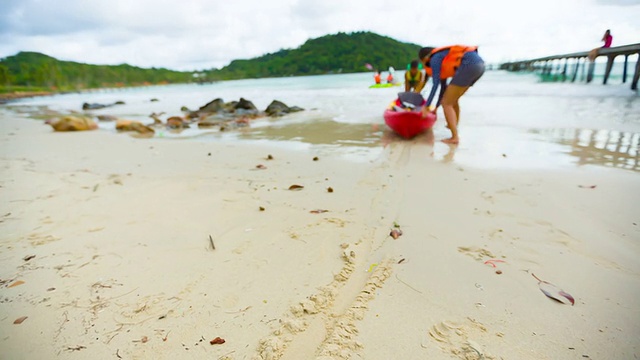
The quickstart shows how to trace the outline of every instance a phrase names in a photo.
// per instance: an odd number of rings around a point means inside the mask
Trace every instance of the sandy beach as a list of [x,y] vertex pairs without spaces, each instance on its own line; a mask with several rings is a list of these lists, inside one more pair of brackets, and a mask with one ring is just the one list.
[[[41,122],[2,112],[0,119],[1,168],[0,201],[0,359],[489,359],[634,359],[640,357],[640,204],[637,172],[614,169],[511,170],[480,169],[439,160],[427,142],[395,140],[373,161],[351,161],[335,153],[299,150],[242,142],[145,139],[104,131],[57,133]],[[533,274],[576,298],[573,307],[545,296]]]

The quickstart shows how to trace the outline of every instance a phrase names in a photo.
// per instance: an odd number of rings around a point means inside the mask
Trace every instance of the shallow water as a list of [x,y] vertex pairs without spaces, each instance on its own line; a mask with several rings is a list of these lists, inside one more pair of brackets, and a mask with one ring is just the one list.
[[[538,169],[553,169],[575,167],[640,171],[638,152],[640,135],[640,97],[614,76],[606,86],[597,81],[590,84],[565,82],[561,83],[541,82],[535,74],[518,74],[489,70],[483,77],[461,100],[460,147],[451,147],[437,141],[448,136],[441,112],[432,134],[422,135],[410,142],[433,146],[433,159],[481,168]],[[353,160],[371,160],[378,157],[389,143],[406,142],[393,134],[384,123],[381,113],[402,87],[369,89],[372,80],[369,73],[229,81],[203,85],[174,85],[88,92],[20,100],[4,107],[17,111],[35,112],[36,107],[43,106],[58,112],[81,111],[82,103],[111,103],[122,100],[126,104],[93,111],[93,115],[106,114],[150,123],[149,114],[164,112],[163,118],[181,114],[182,105],[194,110],[217,97],[226,101],[237,100],[242,97],[252,101],[259,109],[264,109],[274,99],[305,108],[305,111],[278,118],[263,118],[252,121],[251,126],[222,132],[217,128],[200,130],[196,127],[177,133],[157,130],[155,138],[184,139],[188,141],[218,141],[267,143],[298,150],[312,149],[335,152]],[[113,124],[100,123],[101,130],[115,132]]]

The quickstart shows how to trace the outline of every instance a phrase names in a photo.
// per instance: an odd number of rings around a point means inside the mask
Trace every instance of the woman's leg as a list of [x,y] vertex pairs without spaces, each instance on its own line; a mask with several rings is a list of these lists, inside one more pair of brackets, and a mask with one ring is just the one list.
[[443,140],[443,142],[451,144],[457,144],[459,141],[457,126],[458,120],[458,116],[460,111],[458,101],[461,96],[466,92],[469,87],[463,87],[455,85],[449,85],[444,93],[442,101],[442,106],[447,124],[452,133],[451,138]]
[[462,66],[458,69],[451,82],[444,93],[442,101],[443,110],[449,127],[452,132],[452,138],[443,140],[445,143],[456,144],[459,142],[457,127],[460,119],[460,107],[458,102],[460,97],[483,75],[485,68],[483,61],[478,63]]
[[[457,121],[457,125],[459,125],[460,121],[460,109],[459,104],[457,101],[454,105],[454,108],[456,116]],[[448,123],[446,127],[449,128],[449,127]]]

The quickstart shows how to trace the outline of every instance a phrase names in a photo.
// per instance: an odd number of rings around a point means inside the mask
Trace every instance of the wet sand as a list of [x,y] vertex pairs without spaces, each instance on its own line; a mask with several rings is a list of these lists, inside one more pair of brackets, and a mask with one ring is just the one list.
[[[91,358],[156,359],[573,359],[627,359],[640,356],[640,264],[638,174],[631,171],[568,167],[559,169],[485,169],[449,161],[457,152],[423,140],[408,142],[389,141],[373,161],[349,161],[332,149],[293,149],[247,142],[144,139],[109,132],[55,133],[40,122],[4,115],[0,118],[2,158],[0,247],[2,265],[0,275],[0,345],[3,359]],[[561,304],[543,295],[533,274],[573,295],[576,305]],[[216,336],[225,339],[224,344],[209,344]],[[403,231],[396,240],[389,234],[393,229]],[[518,161],[518,152],[510,153],[507,161]],[[303,185],[301,190],[288,190],[291,185]],[[13,321],[26,316],[20,325]]]

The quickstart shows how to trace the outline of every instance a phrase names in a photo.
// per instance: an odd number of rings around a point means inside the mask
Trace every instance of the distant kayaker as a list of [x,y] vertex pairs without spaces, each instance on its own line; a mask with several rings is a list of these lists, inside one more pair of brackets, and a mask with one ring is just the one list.
[[381,84],[381,76],[380,72],[376,70],[374,73],[374,78],[375,84]]
[[[459,99],[483,74],[485,70],[485,65],[483,60],[478,54],[476,46],[453,45],[439,48],[426,47],[419,50],[418,56],[423,63],[426,71],[425,80],[419,90],[425,85],[429,78],[433,77],[433,86],[423,111],[425,117],[429,111],[435,112],[437,108],[441,103],[448,126],[452,133],[451,138],[442,141],[449,144],[455,144],[459,143],[458,126],[460,115]],[[438,86],[443,86],[444,93],[440,92],[440,97],[435,107],[430,108],[435,96]],[[447,78],[453,78],[447,87],[446,83]]]
[[418,89],[423,80],[423,76],[422,72],[418,69],[419,61],[415,60],[411,62],[409,70],[405,72],[405,92],[413,91],[418,92]]
[[386,78],[388,84],[392,84],[394,80],[394,78],[392,72],[388,72],[390,73],[388,74],[387,79]]

